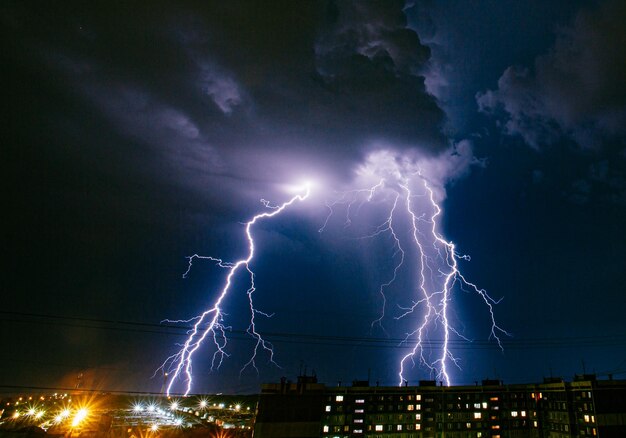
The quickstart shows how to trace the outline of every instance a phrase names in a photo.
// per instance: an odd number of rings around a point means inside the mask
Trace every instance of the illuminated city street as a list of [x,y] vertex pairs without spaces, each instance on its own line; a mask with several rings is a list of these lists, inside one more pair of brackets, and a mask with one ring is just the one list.
[[0,436],[23,433],[30,428],[38,428],[50,435],[123,437],[138,436],[173,436],[195,434],[229,437],[240,437],[251,436],[257,396],[226,397],[212,396],[193,396],[180,399],[156,396],[96,394],[69,393],[35,396],[19,396],[3,399],[0,420]]

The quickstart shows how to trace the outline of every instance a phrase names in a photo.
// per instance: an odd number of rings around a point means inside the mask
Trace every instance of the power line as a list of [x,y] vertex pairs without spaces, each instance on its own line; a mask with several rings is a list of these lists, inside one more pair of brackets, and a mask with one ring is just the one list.
[[[0,311],[0,314],[22,317],[22,319],[4,319],[5,322],[22,323],[32,323],[48,325],[153,334],[173,336],[186,336],[188,330],[194,329],[191,325],[184,325],[168,323],[160,324],[132,321],[113,320],[20,312]],[[263,336],[274,343],[291,344],[322,345],[329,345],[342,347],[411,348],[416,342],[406,338],[381,338],[308,334],[284,332],[261,332]],[[507,349],[554,348],[560,348],[572,346],[580,346],[597,347],[619,345],[626,345],[626,335],[603,335],[601,336],[569,337],[553,338],[549,337],[526,339],[503,339],[502,344]],[[495,342],[488,340],[482,340],[468,341],[460,339],[448,340],[448,344],[459,350],[492,349],[499,348]],[[229,330],[231,340],[252,341],[245,330],[236,330]],[[443,340],[429,340],[421,343],[427,347],[438,347]]]

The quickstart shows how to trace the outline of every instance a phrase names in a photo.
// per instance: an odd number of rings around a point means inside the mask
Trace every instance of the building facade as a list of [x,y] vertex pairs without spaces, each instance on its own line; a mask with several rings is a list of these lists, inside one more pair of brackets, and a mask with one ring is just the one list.
[[283,380],[280,384],[263,385],[258,407],[254,438],[358,437],[397,438],[446,437],[454,438],[509,437],[626,437],[626,381],[608,380],[596,380],[594,376],[579,376],[571,383],[559,379],[548,379],[542,384],[504,385],[500,381],[488,380],[472,386],[442,386],[433,381],[422,381],[416,386],[389,387],[373,386],[366,382],[355,381],[351,386],[328,387],[317,382],[314,377],[304,376],[294,383]]

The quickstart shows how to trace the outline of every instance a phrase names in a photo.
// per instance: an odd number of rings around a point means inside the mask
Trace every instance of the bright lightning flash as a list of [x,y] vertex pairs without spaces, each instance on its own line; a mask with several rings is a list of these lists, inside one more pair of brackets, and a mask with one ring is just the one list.
[[169,396],[176,381],[183,378],[186,382],[185,396],[191,391],[192,383],[192,357],[209,335],[212,339],[215,349],[212,361],[212,368],[220,366],[223,360],[228,354],[225,349],[227,344],[226,331],[227,327],[223,325],[224,317],[222,305],[230,290],[236,273],[242,269],[246,270],[249,276],[249,286],[247,293],[250,310],[250,323],[246,332],[256,341],[250,360],[244,365],[242,371],[249,366],[256,368],[255,359],[260,348],[269,354],[272,364],[274,352],[271,344],[264,339],[256,330],[255,317],[258,314],[268,317],[272,316],[255,309],[253,301],[253,295],[255,291],[255,275],[250,266],[255,254],[255,245],[252,228],[258,221],[279,215],[287,208],[298,201],[303,201],[310,195],[310,184],[306,184],[303,191],[282,204],[277,206],[271,205],[269,201],[262,199],[261,203],[269,210],[256,215],[245,224],[245,233],[248,244],[248,252],[246,257],[234,262],[228,262],[216,257],[195,255],[189,257],[189,266],[183,277],[187,276],[195,259],[207,259],[216,263],[219,267],[227,269],[227,274],[222,288],[212,306],[201,314],[191,319],[184,321],[175,321],[165,320],[169,322],[195,322],[179,352],[166,359],[160,369],[167,368],[170,372],[171,378],[167,387],[167,395]]
[[[408,305],[400,307],[400,312],[393,319],[411,318],[413,330],[406,334],[404,343],[412,345],[410,351],[400,359],[398,376],[400,385],[404,384],[408,365],[419,363],[428,369],[429,373],[449,386],[451,382],[449,368],[450,362],[459,367],[458,359],[451,352],[450,341],[453,336],[468,341],[450,322],[450,308],[454,288],[457,284],[462,290],[474,292],[484,303],[489,313],[491,329],[490,336],[502,350],[500,335],[510,335],[496,323],[493,306],[500,301],[490,297],[485,290],[466,280],[459,269],[458,260],[470,260],[469,256],[459,254],[454,244],[444,238],[438,228],[438,222],[442,211],[427,178],[419,171],[406,172],[394,165],[393,171],[387,170],[377,183],[368,188],[339,193],[335,200],[327,204],[329,213],[320,231],[324,231],[338,206],[345,209],[344,226],[350,226],[354,216],[367,203],[391,204],[384,222],[362,238],[373,238],[387,233],[392,237],[394,266],[391,277],[379,287],[383,303],[380,316],[372,322],[372,327],[379,326],[384,330],[382,323],[386,313],[387,299],[385,292],[395,281],[407,258],[407,251],[412,247],[419,261],[416,291],[416,296]],[[404,234],[396,223],[399,215],[407,216],[411,231]],[[443,338],[440,342],[433,341],[431,335],[436,333]]]

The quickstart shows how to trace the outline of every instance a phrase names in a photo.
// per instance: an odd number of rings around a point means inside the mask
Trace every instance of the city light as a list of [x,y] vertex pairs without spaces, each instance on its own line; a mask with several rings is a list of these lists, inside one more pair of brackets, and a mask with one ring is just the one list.
[[80,408],[76,413],[72,422],[72,427],[77,427],[80,423],[84,421],[88,415],[89,412],[87,408]]

